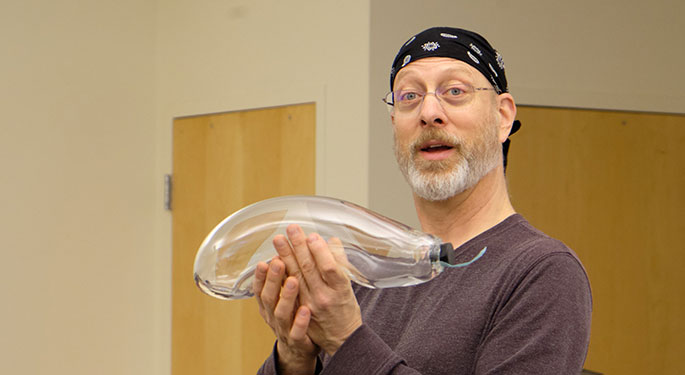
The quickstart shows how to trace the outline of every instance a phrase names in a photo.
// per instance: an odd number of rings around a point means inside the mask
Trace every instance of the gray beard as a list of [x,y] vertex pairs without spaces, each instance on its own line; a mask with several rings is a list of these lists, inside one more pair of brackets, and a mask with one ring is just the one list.
[[448,166],[443,162],[432,162],[424,161],[420,164],[426,164],[426,168],[421,168],[417,165],[414,154],[418,140],[410,145],[405,152],[401,152],[399,145],[395,141],[395,152],[398,164],[405,178],[415,194],[428,201],[442,201],[459,194],[475,186],[480,180],[497,166],[500,161],[501,146],[497,140],[496,134],[486,134],[483,139],[479,139],[476,143],[467,148],[464,143],[452,136],[447,136],[456,145],[456,149],[459,159],[455,161],[449,160],[453,165]]
[[449,198],[466,190],[474,184],[468,173],[469,168],[468,161],[464,161],[455,166],[448,172],[439,174],[423,172],[417,169],[415,163],[412,161],[401,168],[405,178],[411,187],[414,193],[424,199],[431,201],[441,201]]

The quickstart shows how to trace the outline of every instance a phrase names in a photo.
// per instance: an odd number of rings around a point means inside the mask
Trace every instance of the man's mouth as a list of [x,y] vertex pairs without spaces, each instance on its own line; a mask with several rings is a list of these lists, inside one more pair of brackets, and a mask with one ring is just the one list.
[[428,153],[439,152],[449,150],[455,147],[448,142],[436,140],[430,140],[420,145],[419,149],[423,152],[430,152]]
[[427,147],[422,147],[420,150],[424,152],[437,152],[452,149],[453,147],[448,145],[438,144],[434,144],[436,145],[425,146]]
[[436,140],[432,140],[427,142],[420,145],[419,148],[420,153],[425,159],[432,160],[440,160],[448,158],[453,152],[454,146],[446,142]]

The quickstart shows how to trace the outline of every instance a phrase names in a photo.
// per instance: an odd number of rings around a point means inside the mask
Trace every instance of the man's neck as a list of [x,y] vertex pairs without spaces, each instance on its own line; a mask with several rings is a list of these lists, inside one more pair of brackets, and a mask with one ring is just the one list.
[[515,213],[509,199],[504,175],[501,167],[496,167],[479,181],[477,185],[444,201],[428,201],[414,194],[414,199],[418,217],[423,231],[438,236],[445,242],[451,242],[455,249]]

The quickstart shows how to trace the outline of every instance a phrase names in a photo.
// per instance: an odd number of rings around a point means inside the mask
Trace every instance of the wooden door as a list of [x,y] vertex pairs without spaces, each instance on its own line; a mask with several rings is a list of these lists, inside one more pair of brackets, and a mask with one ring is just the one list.
[[637,375],[648,374],[676,375],[685,373],[685,342],[681,339],[685,331],[685,163],[685,116],[567,109],[520,107],[518,116],[523,122],[522,130],[512,137],[508,175],[511,196],[515,207],[537,227],[566,243],[575,250],[585,265],[590,278],[594,303],[591,342],[585,368],[607,374]]
[[172,375],[207,375],[254,374],[271,351],[274,341],[274,335],[259,316],[255,300],[221,301],[200,293],[193,280],[193,265],[196,252],[206,234],[225,217],[248,204],[275,196],[298,194],[315,194],[315,104],[299,105],[175,119],[173,126],[173,191],[172,214],[173,239],[172,302]]

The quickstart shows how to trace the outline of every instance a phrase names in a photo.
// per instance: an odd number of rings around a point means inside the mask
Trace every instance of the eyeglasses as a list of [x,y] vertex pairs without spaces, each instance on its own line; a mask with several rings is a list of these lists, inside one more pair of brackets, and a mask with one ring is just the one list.
[[477,91],[495,90],[494,88],[480,87],[475,87],[465,84],[458,84],[439,88],[433,92],[425,92],[417,90],[410,90],[390,91],[382,100],[389,106],[388,110],[396,109],[403,112],[408,112],[420,106],[427,95],[432,94],[441,102],[443,102],[453,107],[463,106],[471,101]]

